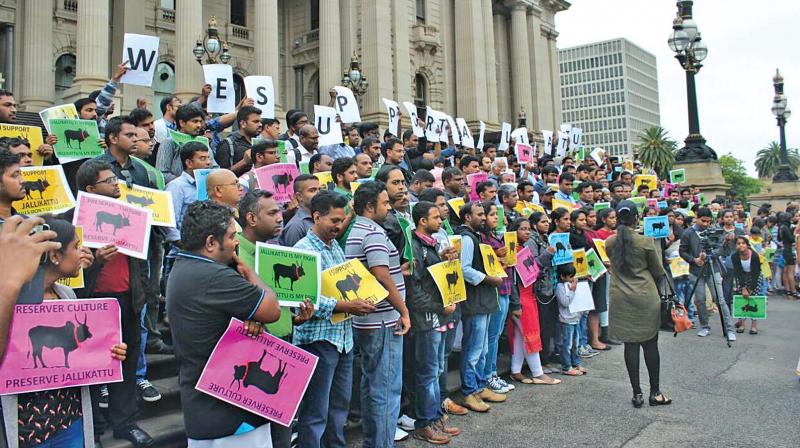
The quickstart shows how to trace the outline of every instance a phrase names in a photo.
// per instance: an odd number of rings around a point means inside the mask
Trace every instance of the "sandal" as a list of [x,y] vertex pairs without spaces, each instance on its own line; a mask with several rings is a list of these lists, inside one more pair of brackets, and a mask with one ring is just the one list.
[[743,326],[740,326],[736,328],[736,333],[744,333],[745,330]]
[[582,373],[584,375],[588,373],[588,370],[584,367],[580,366],[575,368]]
[[578,370],[574,369],[570,369],[571,370],[563,370],[562,369],[561,374],[571,376],[581,376],[584,374]]
[[542,376],[532,378],[532,383],[538,385],[556,385],[561,383],[561,380],[550,377],[546,374],[540,375]]
[[757,335],[758,334],[758,330],[756,329],[751,329],[749,332],[749,334],[753,335]]
[[532,379],[527,377],[521,373],[516,373],[518,374],[511,374],[510,377],[512,380],[523,384],[535,384],[535,381]]
[[644,402],[643,395],[640,393],[637,394],[634,394],[634,395],[631,401],[635,409],[636,408],[641,408]]
[[649,402],[650,406],[668,405],[672,403],[672,399],[667,398],[663,393],[659,392],[658,393],[649,397]]

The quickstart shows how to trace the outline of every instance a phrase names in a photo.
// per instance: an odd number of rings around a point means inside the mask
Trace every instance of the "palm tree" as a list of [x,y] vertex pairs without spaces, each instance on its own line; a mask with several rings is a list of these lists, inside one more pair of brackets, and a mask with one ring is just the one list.
[[659,126],[654,126],[644,130],[638,137],[639,142],[637,146],[640,161],[645,165],[653,169],[661,179],[666,177],[674,162],[674,152],[677,146],[677,142],[668,137],[665,129]]
[[[780,157],[780,146],[777,142],[772,141],[765,147],[757,152],[755,163],[756,170],[760,178],[771,178],[778,170],[781,164]],[[789,165],[792,171],[796,171],[800,165],[800,154],[796,148],[789,148],[787,151]]]

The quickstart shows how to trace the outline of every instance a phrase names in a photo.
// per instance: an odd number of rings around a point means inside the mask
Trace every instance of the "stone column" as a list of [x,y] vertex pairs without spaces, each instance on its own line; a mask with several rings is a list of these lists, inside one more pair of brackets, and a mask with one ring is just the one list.
[[[394,92],[393,98],[398,101],[407,101],[413,98],[411,87],[413,74],[411,73],[410,38],[409,33],[412,24],[409,21],[408,6],[407,2],[395,0],[392,7],[393,36],[394,74],[395,79],[393,84]],[[382,112],[386,111],[384,106]]]
[[510,122],[512,116],[509,51],[509,39],[507,22],[507,18],[504,13],[498,11],[493,15],[494,27],[494,34],[496,46],[496,57],[497,61],[496,78],[497,83],[495,93],[498,99],[498,118],[499,122]]
[[[141,12],[141,5],[131,2],[112,2],[112,42],[123,43],[125,33],[146,34],[145,17]],[[154,90],[148,87],[126,84],[122,84],[118,86],[115,110],[120,113],[128,113],[136,107],[136,98],[141,97],[148,98],[148,108],[152,111],[158,110],[160,104],[154,103]],[[123,59],[123,48],[121,44],[111,46],[111,57],[110,68],[120,63]]]
[[[442,0],[441,5],[441,12],[440,33],[442,46],[441,46],[443,65],[443,79],[444,89],[442,90],[443,96],[436,98],[430,95],[429,101],[434,108],[438,107],[450,113],[456,110],[456,76],[455,28],[462,25],[454,23],[454,0]],[[434,79],[429,79],[429,86],[433,92]]]
[[497,84],[496,69],[496,52],[495,47],[492,0],[482,0],[482,12],[485,46],[486,85],[487,89],[486,115],[490,123],[499,123],[498,116]]
[[[528,115],[532,109],[532,101],[530,77],[530,57],[528,49],[527,21],[526,14],[527,4],[518,1],[511,8],[511,32],[510,37],[512,101],[512,122],[522,107]],[[512,123],[513,127],[517,123]]]
[[5,58],[4,75],[5,79],[4,86],[5,90],[13,91],[14,87],[14,69],[15,71],[14,62],[14,24],[8,23],[4,29],[5,39],[5,50],[4,48]]
[[54,82],[53,37],[53,0],[32,0],[24,2],[23,27],[24,37],[22,42],[23,54],[29,56],[21,59],[23,64],[20,101],[26,111],[37,111],[53,105],[53,100],[55,92]]
[[304,98],[303,100],[304,91],[304,81],[303,77],[304,65],[296,65],[292,68],[294,69],[295,79],[294,81],[295,85],[295,109],[303,110]]
[[80,0],[77,15],[77,39],[76,72],[72,87],[65,92],[65,101],[73,101],[86,96],[93,91],[100,89],[107,83],[111,69],[110,60],[110,41],[109,37],[110,27],[110,17],[109,2],[105,0]]
[[548,37],[550,88],[551,93],[550,98],[551,113],[550,118],[554,125],[560,124],[562,119],[561,114],[561,92],[560,73],[558,59],[558,50],[556,45],[558,34],[555,30],[551,30]]
[[391,0],[361,0],[362,46],[361,64],[363,75],[367,77],[369,84],[368,88],[361,101],[361,115],[362,121],[381,120],[380,114],[386,110],[381,98],[393,98],[393,86],[394,80],[392,62],[390,58],[392,50],[387,24],[387,11],[391,11]]
[[175,47],[176,95],[186,102],[193,96],[199,94],[203,83],[203,72],[201,67],[197,62],[192,51],[198,40],[202,39],[206,22],[204,21],[202,7],[199,3],[188,1],[176,1]]
[[529,30],[534,43],[532,67],[534,67],[533,76],[535,78],[536,98],[534,118],[538,123],[538,130],[557,130],[561,122],[561,117],[552,117],[550,82],[549,52],[547,40],[541,19],[535,18],[533,21],[533,28]]
[[538,95],[537,81],[536,50],[536,41],[535,34],[540,33],[539,28],[541,10],[535,7],[534,9],[528,12],[527,18],[528,38],[528,44],[530,67],[530,79],[532,98],[532,110],[526,110],[528,121],[528,129],[537,130],[542,130],[541,126],[542,118],[539,111],[541,100]]
[[456,113],[459,117],[463,117],[467,122],[475,123],[479,120],[488,121],[486,108],[488,92],[487,85],[487,68],[485,56],[484,30],[482,16],[483,12],[481,2],[472,1],[460,3],[455,9],[456,75],[457,89],[456,93],[457,111],[445,111],[451,114]]
[[319,2],[319,43],[320,55],[319,60],[320,66],[319,73],[320,103],[327,106],[329,97],[328,91],[334,86],[340,84],[342,75],[340,9],[338,0],[325,0]]
[[279,118],[282,114],[282,108],[280,102],[280,57],[279,40],[275,35],[275,30],[278,30],[278,0],[255,0],[255,26],[251,27],[254,32],[254,75],[272,76],[275,95],[275,116]]

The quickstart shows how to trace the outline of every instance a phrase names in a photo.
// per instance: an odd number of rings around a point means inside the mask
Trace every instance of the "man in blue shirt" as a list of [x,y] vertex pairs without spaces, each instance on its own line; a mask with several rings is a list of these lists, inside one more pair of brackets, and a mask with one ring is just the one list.
[[573,205],[578,202],[572,197],[573,189],[573,184],[575,179],[574,175],[565,172],[560,175],[558,185],[560,190],[556,192],[554,198],[560,200],[568,202]]

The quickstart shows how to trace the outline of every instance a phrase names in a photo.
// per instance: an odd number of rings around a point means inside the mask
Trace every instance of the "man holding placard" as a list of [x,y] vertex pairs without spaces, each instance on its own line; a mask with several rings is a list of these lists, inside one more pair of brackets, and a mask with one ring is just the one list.
[[252,165],[251,148],[253,139],[259,135],[262,127],[261,122],[261,110],[252,106],[245,106],[240,108],[237,113],[238,131],[233,132],[217,146],[215,156],[215,161],[220,167],[229,169],[239,176],[251,169]]
[[[168,184],[174,179],[180,176],[183,171],[183,166],[181,162],[181,147],[186,143],[179,143],[175,141],[174,136],[168,138],[161,144],[157,155],[156,166],[164,175],[165,180]],[[179,106],[175,114],[175,121],[178,133],[188,136],[189,140],[196,139],[201,133],[204,122],[204,112],[198,107],[193,104]],[[217,163],[212,159],[212,166]]]

